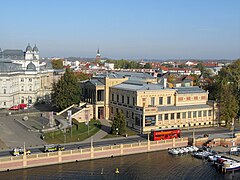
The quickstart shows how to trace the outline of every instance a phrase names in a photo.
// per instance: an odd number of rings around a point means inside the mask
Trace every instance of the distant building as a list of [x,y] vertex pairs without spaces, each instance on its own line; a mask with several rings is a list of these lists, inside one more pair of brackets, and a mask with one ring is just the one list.
[[99,62],[101,60],[101,56],[100,53],[99,48],[98,48],[96,56],[96,62]]

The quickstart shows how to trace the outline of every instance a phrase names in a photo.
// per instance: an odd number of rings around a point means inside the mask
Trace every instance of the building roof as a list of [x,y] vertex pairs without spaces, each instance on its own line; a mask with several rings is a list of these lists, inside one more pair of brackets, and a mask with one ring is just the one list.
[[189,87],[182,87],[174,88],[177,90],[178,94],[184,94],[199,93],[206,93],[206,91],[197,86],[193,86]]
[[0,73],[13,72],[17,71],[21,71],[22,70],[22,66],[19,64],[15,64],[13,63],[9,60],[0,59]]
[[150,90],[148,91],[155,90],[161,90],[166,89],[170,90],[172,89],[164,88],[163,87],[163,86],[159,84],[153,84],[140,82],[136,82],[134,83],[130,81],[125,81],[127,82],[124,82],[120,84],[113,86],[113,88],[122,89],[122,90],[139,91],[143,91]]
[[7,58],[14,60],[23,60],[24,58],[24,52],[21,50],[5,50],[1,52],[1,57],[6,59]]
[[156,78],[146,73],[142,72],[132,72],[120,71],[118,72],[113,72],[108,74],[108,77],[111,78],[121,78],[128,77],[130,79],[134,78],[137,79],[135,78],[140,79],[154,79]]
[[102,82],[97,79],[92,79],[88,81],[91,83],[91,84],[101,86],[99,85],[104,85]]
[[158,111],[162,112],[163,111],[173,111],[177,110],[175,111],[184,110],[188,110],[192,109],[190,110],[198,109],[211,108],[211,106],[206,104],[201,104],[199,105],[194,105],[178,106],[162,106],[158,107]]

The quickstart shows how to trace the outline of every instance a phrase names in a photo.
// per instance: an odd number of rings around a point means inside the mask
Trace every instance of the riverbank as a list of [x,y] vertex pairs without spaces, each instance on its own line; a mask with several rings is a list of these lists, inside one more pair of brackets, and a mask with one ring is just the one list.
[[49,165],[65,163],[72,162],[88,160],[96,159],[113,157],[134,154],[150,152],[164,150],[170,148],[187,146],[188,142],[188,138],[181,138],[177,139],[174,139],[158,141],[153,141],[141,142],[129,144],[124,144],[109,146],[95,147],[91,146],[91,148],[80,149],[72,150],[61,151],[48,153],[42,153],[38,154],[26,155],[14,157],[13,156],[9,157],[0,158],[0,171],[6,171],[16,169],[20,169],[34,167]]

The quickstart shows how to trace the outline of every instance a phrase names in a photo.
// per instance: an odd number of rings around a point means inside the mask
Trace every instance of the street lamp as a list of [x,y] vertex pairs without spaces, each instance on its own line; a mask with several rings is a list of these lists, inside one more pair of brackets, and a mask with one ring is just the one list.
[[116,128],[116,135],[118,135],[118,128]]

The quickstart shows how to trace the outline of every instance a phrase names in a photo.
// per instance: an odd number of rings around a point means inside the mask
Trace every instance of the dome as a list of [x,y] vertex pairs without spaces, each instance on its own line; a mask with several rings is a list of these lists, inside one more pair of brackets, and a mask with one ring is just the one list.
[[29,51],[31,52],[32,50],[32,48],[29,43],[26,49],[26,52]]
[[30,71],[36,71],[36,67],[31,61],[27,66],[27,70]]
[[38,52],[39,51],[36,45],[35,45],[33,49],[34,52]]

